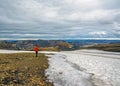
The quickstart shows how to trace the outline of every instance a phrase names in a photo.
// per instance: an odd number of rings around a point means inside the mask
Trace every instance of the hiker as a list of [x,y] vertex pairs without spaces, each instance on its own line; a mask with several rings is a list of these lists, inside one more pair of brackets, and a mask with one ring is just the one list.
[[35,54],[36,52],[36,57],[38,57],[39,46],[38,48],[37,44],[34,48]]

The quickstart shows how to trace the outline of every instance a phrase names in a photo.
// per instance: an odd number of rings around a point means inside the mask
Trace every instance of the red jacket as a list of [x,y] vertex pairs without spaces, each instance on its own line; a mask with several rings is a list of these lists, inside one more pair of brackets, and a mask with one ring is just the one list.
[[34,49],[34,51],[39,51],[39,47],[37,46],[35,46]]

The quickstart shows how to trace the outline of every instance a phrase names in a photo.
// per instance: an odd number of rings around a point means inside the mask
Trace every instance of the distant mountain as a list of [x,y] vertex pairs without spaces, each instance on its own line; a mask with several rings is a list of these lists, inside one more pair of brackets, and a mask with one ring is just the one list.
[[34,46],[37,45],[42,49],[40,50],[55,50],[53,51],[60,50],[74,50],[79,49],[83,47],[85,47],[101,44],[113,44],[120,43],[120,40],[3,40],[5,41],[0,41],[0,49],[8,49],[23,50],[33,50]]
[[77,42],[86,43],[116,43],[120,42],[120,40],[65,40],[63,41],[75,43]]
[[69,43],[62,40],[16,40],[18,41],[14,40],[15,41],[11,40],[6,40],[8,41],[1,41],[0,44],[0,49],[9,49],[24,50],[33,50],[34,46],[37,45],[42,49],[40,50],[44,49],[42,50],[72,50],[73,48],[72,49],[73,46]]
[[99,44],[109,44],[120,43],[120,40],[64,40],[64,41],[72,44],[78,46],[90,45]]

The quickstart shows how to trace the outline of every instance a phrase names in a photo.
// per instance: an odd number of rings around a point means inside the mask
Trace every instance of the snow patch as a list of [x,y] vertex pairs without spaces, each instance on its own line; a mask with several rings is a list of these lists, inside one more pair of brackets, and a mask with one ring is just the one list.
[[[120,58],[119,60],[120,56],[117,52],[117,54],[113,52],[111,54],[113,53],[112,58],[110,54],[110,53],[102,51],[93,51],[87,50],[85,51],[69,51],[54,53],[56,55],[50,55],[49,62],[50,67],[46,70],[46,75],[49,75],[48,79],[52,81],[52,83],[53,81],[55,86],[119,86],[120,84]],[[105,57],[107,56],[108,58]]]
[[52,58],[49,58],[49,64],[53,66],[48,67],[50,68],[46,70],[46,75],[49,75],[48,79],[49,79],[54,82],[54,85],[57,86],[94,86],[93,82],[91,81],[91,77],[92,75],[83,71],[84,70],[76,70],[76,68],[71,65],[73,64],[68,63],[65,58],[67,58],[63,55],[59,54],[52,56]]

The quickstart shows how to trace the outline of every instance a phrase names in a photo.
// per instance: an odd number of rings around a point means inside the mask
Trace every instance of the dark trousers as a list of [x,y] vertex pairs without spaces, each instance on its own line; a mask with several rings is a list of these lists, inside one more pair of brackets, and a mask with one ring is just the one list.
[[37,58],[38,56],[38,51],[35,51],[36,55]]

